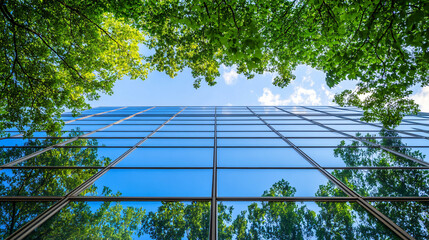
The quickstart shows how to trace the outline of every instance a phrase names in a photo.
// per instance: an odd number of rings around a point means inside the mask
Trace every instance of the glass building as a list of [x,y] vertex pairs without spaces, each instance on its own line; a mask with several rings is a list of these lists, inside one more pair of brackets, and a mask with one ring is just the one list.
[[401,125],[394,130],[383,129],[379,123],[365,123],[360,121],[361,111],[355,108],[324,107],[100,107],[89,110],[77,117],[67,114],[62,115],[66,123],[60,136],[52,137],[43,132],[36,132],[33,137],[25,139],[11,128],[11,137],[1,139],[0,239],[164,239],[429,239],[429,114],[422,113],[417,116],[406,116]]

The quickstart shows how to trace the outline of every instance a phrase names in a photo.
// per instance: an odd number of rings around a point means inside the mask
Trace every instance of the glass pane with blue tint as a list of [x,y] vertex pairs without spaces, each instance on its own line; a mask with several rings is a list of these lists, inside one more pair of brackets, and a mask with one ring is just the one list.
[[164,131],[212,131],[214,130],[214,126],[212,125],[177,125],[167,124],[161,129]]
[[327,131],[294,131],[292,132],[283,131],[279,132],[284,136],[287,137],[344,137],[344,135],[339,134],[339,133]]
[[[218,205],[218,238],[221,239],[365,239],[370,240],[383,239],[400,240],[394,233],[358,204],[351,202],[220,202]],[[272,191],[285,192],[289,190],[277,189],[282,186],[276,186]]]
[[69,148],[56,148],[48,151],[24,161],[18,164],[18,166],[89,166],[105,166],[117,158],[128,150],[130,148]]
[[252,138],[263,137],[278,137],[278,136],[275,132],[269,131],[250,132],[219,132],[218,130],[217,135],[219,137],[248,137]]
[[271,129],[266,126],[267,125],[260,124],[262,125],[217,125],[217,130],[220,131],[268,131]]
[[2,216],[0,222],[0,239],[6,239],[9,235],[13,233],[30,221],[46,210],[55,203],[51,202],[10,202],[4,201],[0,203],[0,216]]
[[400,227],[416,239],[429,239],[429,202],[418,202],[414,201],[404,202],[391,202],[385,201],[383,202],[370,202],[374,207],[389,218]]
[[124,159],[118,164],[115,166],[122,167],[212,167],[213,161],[213,148],[140,148],[135,150]]
[[192,131],[176,132],[158,131],[153,135],[151,136],[156,137],[214,137],[214,132],[210,131],[204,132],[190,132]]
[[153,131],[159,127],[160,125],[155,124],[153,125],[129,125],[125,124],[123,125],[115,125],[108,128],[105,130],[114,131]]
[[108,125],[76,125],[68,124],[63,126],[62,131],[93,131],[104,127]]
[[133,146],[141,140],[143,139],[139,138],[126,138],[122,139],[98,138],[97,139],[93,138],[86,138],[84,139],[80,139],[71,143],[66,144],[66,146],[89,146],[87,145],[96,146]]
[[375,197],[429,197],[429,170],[401,169],[373,169],[369,170],[353,169],[340,169],[331,171],[332,175],[341,181],[350,188],[362,196]]
[[329,127],[339,131],[349,131],[351,130],[356,131],[360,131],[373,130],[378,131],[382,129],[379,127],[369,125],[359,124],[355,124],[353,125],[326,125],[324,126]]
[[46,222],[34,230],[26,239],[139,239],[149,240],[154,239],[206,239],[209,234],[210,202],[203,202],[71,202],[63,208]]
[[353,143],[353,139],[339,138],[293,138],[289,138],[289,140],[297,146],[334,146],[345,145],[349,145]]
[[323,167],[421,167],[422,165],[379,148],[372,147],[368,148],[362,147],[345,147],[341,148],[301,148],[301,150]]
[[270,149],[266,148],[249,148],[245,149],[241,148],[219,148],[217,154],[218,167],[312,167],[312,165],[298,154],[293,148],[274,148]]
[[0,187],[0,196],[64,196],[92,176],[99,171],[96,169],[4,169],[0,171],[1,186]]
[[157,139],[149,138],[149,139],[142,143],[141,146],[213,146],[214,144],[214,140],[209,138],[210,139],[179,139],[181,138],[175,139],[163,139],[159,138]]
[[117,194],[121,196],[162,197],[211,197],[211,187],[212,169],[179,169],[165,169],[161,170],[157,169],[111,169],[96,181],[90,189],[95,189],[95,192],[85,192],[81,195],[100,196],[106,195],[104,194],[106,186],[113,194]]
[[309,125],[271,125],[278,131],[296,131],[300,130],[313,131],[315,130],[320,131],[326,131],[327,129],[316,125],[312,125],[308,124]]
[[114,120],[108,121],[100,121],[99,119],[93,120],[85,119],[83,120],[78,120],[71,123],[69,124],[76,125],[107,125],[111,124],[115,122]]
[[67,140],[69,139],[53,138],[17,138],[13,137],[15,138],[8,138],[1,140],[0,141],[0,146],[3,147],[26,146],[48,146],[53,145]]
[[378,142],[379,142],[380,145],[388,147],[401,147],[412,146],[425,147],[429,147],[429,140],[422,138],[379,138],[375,140]]
[[151,133],[153,132],[149,131],[126,131],[122,132],[104,131],[99,131],[101,132],[97,132],[93,133],[87,137],[95,138],[102,137],[130,137],[143,138],[147,136]]
[[285,141],[280,138],[269,138],[265,139],[257,138],[231,139],[220,138],[217,141],[218,146],[222,147],[223,146],[289,146]]
[[[266,193],[272,186],[281,185],[288,189],[286,196],[284,196],[284,192],[273,192],[272,196],[281,197],[303,197],[326,196],[344,196],[346,195],[317,170],[311,169],[283,169],[279,170],[273,169],[268,170],[254,169],[242,169],[238,170],[234,169],[218,169],[218,196],[223,197],[258,197],[266,195]],[[328,188],[331,192],[324,190]]]
[[39,146],[33,146],[35,147],[11,148],[0,148],[0,165],[6,164],[38,151],[42,150],[45,147]]

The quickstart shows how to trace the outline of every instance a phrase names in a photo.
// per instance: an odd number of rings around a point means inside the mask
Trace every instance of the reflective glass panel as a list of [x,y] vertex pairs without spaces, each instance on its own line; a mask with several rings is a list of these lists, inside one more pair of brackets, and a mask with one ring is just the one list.
[[248,148],[244,149],[240,148],[219,148],[217,154],[218,167],[312,167],[312,165],[298,154],[294,149],[290,148],[274,148],[270,149],[264,148]]
[[[294,197],[330,196],[345,196],[342,192],[317,170],[309,169],[286,169],[278,170],[242,169],[238,170],[234,169],[218,169],[218,195],[224,197],[254,197],[267,196],[267,190],[270,194],[270,189],[279,185],[288,190],[284,191],[272,192],[273,196]],[[324,190],[329,188],[329,191]]]
[[105,166],[127,151],[129,148],[56,148],[36,156],[22,162],[17,165],[19,166]]
[[370,240],[387,239],[400,239],[379,221],[358,204],[351,202],[222,202],[218,204],[218,239],[318,239],[322,240],[331,239],[366,239]]
[[378,148],[350,147],[346,148],[301,148],[301,150],[323,167],[417,167],[421,165],[412,161]]
[[0,196],[63,196],[65,195],[78,186],[97,172],[97,169],[3,169],[0,172],[1,187],[0,185]]
[[141,239],[145,240],[158,239],[190,239],[207,239],[209,229],[210,209],[210,202],[70,202],[49,220],[34,230],[26,239]]
[[330,170],[332,174],[350,188],[362,196],[375,197],[429,197],[429,170],[418,170],[410,169],[412,170],[396,169],[373,169],[369,170],[355,169],[339,169],[335,170]]
[[111,169],[95,182],[91,188],[95,189],[96,193],[86,193],[89,195],[103,196],[106,188],[112,191],[113,194],[118,194],[122,196],[134,196],[183,197],[197,196],[202,197],[211,195],[211,186],[212,170],[208,169],[196,170],[178,169],[164,169],[166,170],[152,169],[149,170],[145,169]]
[[138,148],[131,153],[116,166],[121,167],[168,167],[211,167],[213,163],[213,148]]

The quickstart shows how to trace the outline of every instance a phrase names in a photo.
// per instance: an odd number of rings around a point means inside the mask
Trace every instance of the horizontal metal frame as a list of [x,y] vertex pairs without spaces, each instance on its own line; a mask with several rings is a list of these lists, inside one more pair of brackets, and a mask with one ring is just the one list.
[[[355,137],[343,137],[329,136],[325,137],[321,136],[290,136],[289,139],[346,139],[350,139],[355,140]],[[281,139],[280,137],[276,137],[268,136],[269,137],[261,136],[229,136],[227,137],[216,137],[219,139]],[[138,137],[134,136],[125,136],[103,137],[93,137],[89,136],[85,137],[79,137],[79,139],[139,139],[147,137],[143,135]],[[186,136],[161,137],[155,137],[151,136],[150,139],[212,139],[215,137],[202,137],[194,136],[190,137]],[[415,137],[357,137],[364,140],[373,139],[375,140],[380,139],[394,139],[392,140],[399,139],[397,140],[406,139],[417,139],[426,140],[425,138]],[[74,137],[33,137],[29,138],[13,137],[6,140],[17,140],[48,139],[55,139],[53,140],[62,139],[71,139]],[[407,147],[407,145],[403,145],[402,147]],[[429,140],[428,145],[429,147]],[[182,132],[185,133],[187,132]]]
[[[377,167],[373,166],[367,166],[345,167],[326,167],[320,166],[324,169],[343,170],[349,169],[362,170],[388,170],[386,169],[395,170],[424,170],[429,169],[429,167],[425,166],[419,167],[407,167],[393,166],[385,167],[381,166]],[[2,169],[103,169],[107,166],[12,166],[10,167],[5,167]],[[120,167],[114,166],[116,167],[110,167],[110,169],[213,169],[213,167],[183,166],[136,166]],[[293,167],[271,166],[272,167],[243,166],[227,167],[217,166],[216,169],[277,169],[275,170],[284,169],[320,169],[316,167]]]
[[[341,202],[345,201],[350,202],[355,202],[359,199],[356,197],[217,197],[216,201],[256,201],[260,202],[273,201],[284,202],[288,201],[293,202],[311,201],[318,202]],[[151,201],[202,201],[209,202],[212,197],[128,197],[90,196],[73,196],[68,198],[71,201],[134,201],[138,202]],[[37,202],[46,201],[50,202],[60,200],[64,197],[48,196],[32,196],[28,197],[24,196],[12,196],[8,197],[0,197],[0,202]],[[429,197],[362,197],[365,201],[376,202],[380,201],[399,202],[406,202],[410,201],[421,202],[429,202]]]
[[[53,149],[60,148],[128,148],[133,146],[126,145],[120,146],[115,145],[107,146],[97,146],[87,145],[85,146],[54,146]],[[296,145],[300,148],[381,148],[378,146],[325,146],[327,145],[321,146],[308,146]],[[139,146],[136,148],[213,148],[213,146],[174,146],[159,145],[155,146]],[[242,146],[236,146],[230,145],[232,146],[218,146],[218,148],[293,148],[287,145],[283,146],[260,146],[256,145],[254,146],[250,145]],[[42,149],[48,147],[46,146],[35,147],[31,146],[5,146],[0,148],[10,148],[8,149],[17,148],[40,148]],[[428,146],[407,146],[407,148],[428,148]],[[391,152],[394,154],[396,153]],[[404,156],[408,157],[407,155]]]

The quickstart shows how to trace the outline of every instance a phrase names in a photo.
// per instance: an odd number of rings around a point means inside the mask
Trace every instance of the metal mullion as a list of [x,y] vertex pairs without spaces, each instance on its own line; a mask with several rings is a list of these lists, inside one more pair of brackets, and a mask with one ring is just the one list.
[[[306,120],[326,129],[331,130],[329,131],[335,132],[354,139],[372,146],[378,147],[384,150],[407,159],[413,161],[422,165],[429,166],[429,163],[409,156],[395,151],[391,149],[381,145],[376,144],[361,138],[348,134],[345,132],[338,130],[334,129],[323,124],[315,121],[311,119],[305,118],[306,117],[300,115],[296,115],[296,116]],[[283,111],[287,112],[289,111],[276,107],[277,108]]]
[[[324,168],[322,167],[315,161],[306,154],[301,149],[297,147],[291,142],[287,138],[283,139],[290,143],[299,154],[303,156],[314,166],[318,167],[320,172],[326,176],[330,180],[335,184],[349,196],[357,198],[357,203],[386,226],[397,235],[402,239],[415,239],[401,228],[389,218],[380,212],[374,207],[366,201],[361,196],[351,189],[346,185],[335,177]],[[325,126],[319,123],[308,119],[302,116],[292,113],[296,116],[314,123],[318,125],[326,128],[331,130],[331,128]],[[286,112],[290,114],[290,112],[280,108],[276,107],[276,108]],[[332,129],[333,130],[337,131],[338,130]]]
[[[363,122],[363,121],[352,119],[350,119],[346,117],[341,116],[337,116],[337,117],[348,120],[358,123],[366,125],[374,126],[379,127],[382,129],[390,131],[392,131],[387,129],[382,126],[380,126],[376,124]],[[425,139],[429,139],[428,137],[421,136],[416,134],[409,133],[405,131],[399,130],[393,130],[399,133],[401,133],[409,135],[416,137],[425,138]],[[320,112],[328,115],[332,115],[331,113],[320,110],[316,110],[309,107],[303,107],[311,110]]]
[[57,146],[63,146],[67,144],[75,141],[83,137],[85,137],[97,132],[103,130],[133,117],[137,115],[155,108],[156,107],[152,107],[147,109],[146,109],[137,113],[130,115],[127,117],[110,124],[103,127],[77,137],[70,138],[69,140],[59,143],[53,145],[45,148],[41,150],[25,156],[21,158],[12,161],[1,166],[0,165],[0,170],[4,167],[9,166],[13,166],[19,163],[39,155],[48,151],[52,149]]
[[[64,124],[66,124],[76,121],[88,118],[94,116],[103,114],[119,110],[126,108],[128,107],[121,107],[123,108],[119,108],[103,112],[95,114],[90,115],[76,119],[70,120],[65,122]],[[24,135],[22,134],[16,134],[16,135],[8,137],[0,138],[0,140],[7,139],[5,138],[20,137]]]
[[[96,173],[80,185],[66,195],[52,206],[27,223],[8,237],[8,239],[14,240],[17,239],[23,239],[36,228],[42,224],[51,217],[58,212],[70,202],[70,197],[75,197],[87,188],[108,171],[112,167],[116,165],[132,152],[152,135],[155,133],[176,116],[186,109],[185,107],[165,122],[146,137],[137,143],[131,148],[124,153],[100,171]],[[146,111],[154,108],[155,107],[145,110]]]
[[213,156],[213,164],[212,183],[211,204],[210,225],[209,235],[209,239],[214,240],[218,239],[217,238],[217,224],[218,226],[217,211],[218,213],[217,204],[217,107],[215,107],[214,120],[214,135]]

